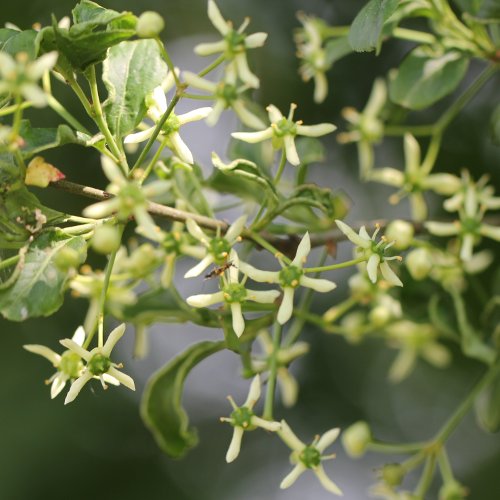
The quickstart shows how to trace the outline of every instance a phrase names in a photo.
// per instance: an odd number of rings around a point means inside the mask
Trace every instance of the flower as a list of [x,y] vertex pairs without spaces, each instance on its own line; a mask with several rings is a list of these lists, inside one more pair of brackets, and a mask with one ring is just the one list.
[[383,79],[378,78],[374,82],[372,90],[368,101],[365,107],[361,113],[351,107],[347,107],[342,110],[343,117],[350,123],[350,131],[338,134],[337,139],[339,143],[357,142],[357,147],[360,166],[360,177],[365,180],[373,167],[374,162],[373,145],[377,143],[382,139],[384,131],[384,123],[379,117],[387,99],[387,90],[386,85]]
[[377,244],[375,239],[380,229],[378,225],[371,238],[367,232],[365,226],[361,227],[358,234],[346,224],[340,220],[336,220],[337,227],[344,233],[351,242],[358,246],[357,250],[363,253],[367,260],[367,265],[366,267],[368,275],[373,284],[377,282],[377,270],[379,267],[383,277],[386,281],[396,286],[403,286],[401,281],[390,267],[387,262],[394,259],[401,260],[400,256],[387,257],[384,252],[393,245],[394,242],[388,242],[383,236]]
[[421,163],[420,158],[420,148],[418,142],[411,134],[407,133],[404,137],[405,165],[405,173],[393,168],[382,168],[373,170],[368,179],[400,188],[400,190],[389,198],[390,203],[397,204],[404,196],[409,196],[413,218],[419,221],[427,219],[427,208],[423,193],[425,190],[431,190],[439,194],[446,195],[453,195],[460,187],[460,179],[454,175],[445,173],[441,173],[431,174],[425,163]]
[[235,220],[228,229],[223,237],[218,235],[212,238],[208,237],[195,221],[191,219],[187,219],[186,226],[190,234],[196,239],[201,242],[206,249],[205,255],[199,263],[185,273],[184,278],[198,277],[210,264],[222,265],[226,263],[231,249],[234,244],[241,239],[240,234],[243,231],[247,216],[243,215]]
[[108,191],[115,195],[114,197],[88,206],[83,210],[84,217],[97,218],[103,218],[117,212],[118,218],[126,221],[132,214],[140,228],[141,233],[154,240],[158,240],[161,231],[149,214],[147,208],[148,202],[148,198],[153,198],[162,194],[169,190],[170,186],[167,182],[161,180],[152,182],[144,186],[139,185],[135,180],[130,180],[125,176],[120,168],[108,157],[102,155],[101,160],[103,171],[111,183],[108,187]]
[[274,432],[278,431],[281,427],[280,422],[271,422],[255,415],[253,408],[260,397],[261,391],[261,384],[259,374],[253,378],[247,398],[242,406],[238,407],[231,396],[227,397],[233,409],[229,418],[223,416],[220,420],[224,422],[228,422],[234,427],[232,439],[226,455],[226,460],[229,464],[236,459],[240,451],[242,438],[245,431],[251,431],[258,427],[262,428],[269,431]]
[[500,242],[500,227],[495,226],[482,222],[485,212],[489,208],[499,208],[499,198],[495,198],[492,191],[488,190],[478,183],[474,184],[467,175],[463,176],[465,188],[444,203],[448,210],[458,210],[459,216],[459,220],[449,223],[432,221],[424,223],[427,230],[431,233],[438,236],[451,236],[456,235],[460,237],[460,258],[465,262],[470,260],[473,256],[473,250],[475,245],[481,236],[487,237]]
[[216,124],[223,110],[231,107],[243,124],[251,128],[256,129],[265,128],[265,123],[247,108],[246,102],[241,95],[250,87],[246,85],[237,86],[235,74],[231,73],[226,74],[224,79],[218,83],[212,82],[200,77],[196,74],[188,71],[184,71],[183,75],[185,82],[191,86],[209,92],[215,100],[215,104],[212,110],[206,119],[207,124],[211,126]]
[[196,54],[204,56],[219,53],[223,53],[225,58],[229,63],[227,67],[227,71],[236,75],[246,84],[250,87],[255,88],[259,88],[259,79],[253,74],[249,68],[246,53],[247,49],[251,49],[263,46],[267,37],[267,33],[262,32],[246,35],[244,32],[250,21],[247,17],[238,30],[234,30],[232,22],[224,20],[217,6],[213,0],[208,0],[208,16],[213,25],[224,38],[218,42],[210,43],[203,43],[196,46],[194,50]]
[[331,480],[327,476],[321,463],[324,460],[335,458],[335,455],[326,456],[322,456],[323,451],[334,442],[340,433],[340,429],[336,428],[330,430],[321,436],[316,436],[311,444],[307,445],[298,439],[286,422],[282,419],[281,424],[281,430],[277,433],[280,437],[293,451],[290,456],[290,460],[295,466],[292,470],[281,482],[280,488],[284,489],[290,487],[303,472],[308,469],[312,470],[324,488],[328,491],[338,495],[342,495],[340,488]]
[[300,160],[295,145],[295,137],[298,135],[312,137],[319,137],[331,133],[336,129],[335,125],[328,123],[323,123],[310,126],[302,125],[302,121],[293,122],[293,115],[296,108],[296,104],[291,104],[288,117],[284,117],[277,107],[270,105],[266,108],[271,122],[270,126],[262,131],[254,132],[235,132],[230,135],[235,138],[250,143],[257,143],[268,139],[272,139],[273,147],[276,149],[284,148],[287,160],[292,164],[296,166],[300,164]]
[[[172,151],[182,160],[190,164],[195,163],[191,152],[180,136],[179,131],[181,126],[191,122],[201,120],[205,118],[212,112],[212,108],[208,107],[203,107],[178,116],[172,111],[163,125],[159,136]],[[148,107],[148,115],[155,123],[156,125],[136,133],[127,135],[124,140],[124,144],[132,144],[145,141],[151,137],[157,124],[168,109],[166,97],[160,85],[153,90],[151,94],[146,100]]]
[[[45,382],[51,385],[50,395],[52,400],[58,396],[65,386],[67,381],[79,378],[84,367],[80,356],[69,349],[61,354],[58,354],[46,346],[40,345],[29,344],[22,346],[28,351],[42,356],[52,363],[57,371]],[[82,346],[85,339],[85,332],[82,326],[78,326],[71,340],[79,346]]]
[[275,350],[271,336],[267,330],[262,330],[257,337],[257,339],[261,346],[265,356],[252,359],[252,368],[259,373],[269,370],[271,359],[275,358],[277,366],[277,380],[281,393],[283,405],[286,407],[292,407],[296,403],[299,389],[297,381],[290,372],[288,368],[292,361],[305,354],[309,351],[309,345],[305,342],[296,342],[289,347],[279,347],[274,355]]
[[112,350],[117,342],[123,335],[125,331],[125,324],[123,323],[111,331],[104,345],[100,345],[89,352],[71,339],[64,339],[60,341],[62,345],[79,356],[86,361],[86,365],[83,370],[80,376],[73,382],[65,400],[65,405],[71,402],[77,397],[84,385],[94,377],[98,377],[101,381],[103,388],[107,388],[105,382],[112,380],[117,385],[121,383],[131,390],[135,390],[135,385],[133,379],[119,370],[123,365],[111,362],[110,355]]
[[293,302],[295,290],[298,286],[302,286],[313,289],[318,292],[328,292],[336,288],[336,284],[329,280],[312,278],[306,276],[303,266],[311,249],[309,233],[307,231],[299,244],[294,258],[290,265],[284,265],[281,260],[279,262],[282,267],[281,271],[266,271],[258,270],[249,264],[241,262],[240,267],[241,271],[254,280],[259,282],[278,283],[283,290],[284,296],[277,315],[277,321],[281,324],[286,323],[292,315],[293,311]]
[[259,291],[246,289],[244,285],[245,280],[239,283],[238,278],[240,263],[236,252],[232,249],[229,258],[230,265],[226,272],[227,278],[222,276],[224,284],[221,291],[211,294],[203,294],[191,296],[186,299],[187,303],[193,307],[206,307],[218,303],[224,302],[230,306],[232,317],[233,330],[239,338],[244,331],[245,327],[244,317],[241,310],[243,301],[252,301],[260,303],[273,303],[281,293],[277,290]]
[[309,81],[312,77],[315,83],[314,100],[317,104],[324,101],[328,93],[328,83],[325,72],[331,68],[332,64],[328,61],[325,49],[322,45],[323,39],[321,32],[325,24],[322,20],[312,16],[307,16],[302,12],[298,12],[297,17],[304,27],[298,30],[294,36],[297,47],[297,56],[302,62],[299,71],[304,81]]
[[43,75],[47,71],[53,68],[59,55],[55,50],[44,54],[35,60],[31,60],[26,52],[20,52],[16,54],[15,58],[6,52],[0,50],[0,75],[2,78],[0,81],[0,95],[5,94],[9,94],[13,97],[20,96],[29,101],[36,107],[44,107],[47,103],[47,97],[44,91],[38,87],[37,82]]
[[345,430],[342,435],[342,443],[345,450],[348,455],[353,458],[358,458],[364,455],[368,446],[372,440],[371,430],[367,423],[363,421],[358,421]]

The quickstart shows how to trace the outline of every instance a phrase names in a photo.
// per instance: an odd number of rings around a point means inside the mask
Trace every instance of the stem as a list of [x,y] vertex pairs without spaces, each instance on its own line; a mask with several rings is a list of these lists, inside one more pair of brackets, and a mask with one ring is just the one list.
[[129,176],[130,178],[133,173],[142,163],[152,147],[162,128],[168,118],[173,111],[180,98],[180,94],[176,93],[163,115],[157,123],[152,135],[148,140],[145,146],[141,152],[137,160],[132,168],[130,169]]
[[22,109],[23,110],[32,106],[31,102],[27,101],[23,101],[21,105],[14,104],[10,106],[5,107],[1,109],[0,110],[0,117],[5,116],[14,113],[20,106]]
[[19,261],[20,257],[20,255],[18,254],[4,260],[0,260],[0,270],[7,268],[15,264]]
[[271,253],[277,258],[281,259],[287,264],[291,264],[291,259],[290,259],[284,255],[264,238],[257,233],[248,229],[243,231],[243,235],[248,238],[253,240],[263,248],[267,250]]
[[368,259],[365,257],[359,257],[361,258],[354,259],[340,263],[324,266],[308,268],[303,268],[303,271],[307,273],[313,272],[318,273],[325,271],[340,269],[352,266],[366,261]]
[[412,453],[416,453],[420,451],[429,444],[425,442],[407,443],[385,443],[377,441],[373,441],[368,444],[367,450],[379,453],[396,454]]
[[146,180],[161,154],[164,148],[166,147],[167,139],[165,138],[157,149],[151,160],[146,168],[145,168],[143,173],[139,181],[139,185],[142,185],[145,180]]
[[214,96],[212,95],[205,95],[195,94],[183,92],[181,95],[181,97],[196,100],[214,100]]
[[439,152],[441,144],[442,136],[442,131],[436,130],[432,137],[424,159],[421,166],[421,170],[425,175],[430,173],[433,168]]
[[432,481],[436,465],[436,458],[435,454],[431,454],[431,455],[427,457],[422,475],[416,489],[414,493],[418,499],[423,499],[425,494],[429,488]]
[[397,27],[392,32],[392,36],[395,38],[404,40],[413,41],[419,43],[429,44],[431,45],[436,43],[436,37],[430,33],[409,29]]
[[277,172],[273,180],[273,183],[276,187],[281,178],[286,162],[286,153],[284,148],[282,152]]
[[68,112],[60,102],[51,95],[47,95],[47,100],[49,107],[70,124],[74,129],[79,131],[88,135],[92,135],[79,121]]
[[89,117],[94,118],[94,114],[90,103],[88,99],[83,90],[79,84],[76,79],[72,78],[68,79],[68,83],[79,99]]
[[203,77],[217,67],[223,62],[224,62],[225,58],[224,54],[218,56],[215,60],[202,70],[198,73],[198,76]]
[[94,113],[94,118],[100,130],[103,134],[112,152],[119,160],[119,163],[126,175],[128,171],[128,167],[126,164],[125,156],[118,146],[113,136],[110,131],[104,116],[98,92],[95,68],[93,64],[86,74],[89,82],[92,99],[92,105]]
[[497,362],[491,366],[464,400],[459,406],[454,413],[443,426],[436,436],[434,440],[437,443],[444,444],[449,437],[454,431],[461,421],[471,408],[478,394],[493,381],[500,371],[500,363],[497,359]]
[[454,481],[454,477],[447,453],[445,448],[443,447],[437,457],[439,468],[443,479],[443,483],[451,482]]
[[175,81],[175,84],[177,88],[181,88],[183,85],[180,81],[176,72],[175,67],[162,41],[161,41],[159,37],[156,37],[155,40],[157,43],[160,49],[160,51],[169,69],[172,73]]
[[407,133],[410,133],[415,136],[431,136],[434,132],[435,125],[386,125],[384,128],[384,134],[387,136],[402,136]]
[[273,350],[270,356],[269,365],[269,377],[268,381],[264,407],[263,418],[269,420],[273,420],[273,412],[278,365],[277,356],[281,342],[282,326],[277,321],[274,323],[273,340]]
[[15,109],[13,117],[13,122],[12,126],[11,137],[15,139],[17,138],[19,134],[22,117],[23,111],[22,102],[22,98],[20,95],[16,95],[15,100]]

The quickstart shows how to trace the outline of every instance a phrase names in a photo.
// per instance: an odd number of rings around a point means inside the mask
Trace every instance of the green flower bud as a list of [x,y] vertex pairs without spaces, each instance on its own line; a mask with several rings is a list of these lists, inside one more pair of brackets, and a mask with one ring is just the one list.
[[384,483],[391,487],[396,487],[400,485],[405,476],[406,472],[402,465],[396,463],[392,464],[387,464],[382,468],[381,473],[381,477]]
[[100,353],[95,353],[92,357],[88,362],[87,366],[89,371],[94,375],[98,376],[108,372],[112,364],[110,358]]
[[392,315],[391,311],[387,307],[380,305],[372,309],[369,314],[369,321],[376,327],[380,327],[388,322]]
[[352,425],[343,432],[342,437],[342,443],[347,454],[354,458],[358,458],[364,455],[367,447],[370,443],[372,439],[370,429],[367,423],[363,421],[359,421]]
[[462,485],[455,481],[444,483],[439,492],[439,500],[464,500],[467,495],[467,491]]
[[419,248],[410,252],[407,256],[405,260],[407,268],[411,275],[415,280],[422,280],[426,278],[431,270],[433,265],[432,260],[431,254],[428,249],[423,248]]
[[136,28],[137,34],[140,38],[153,38],[157,36],[164,29],[165,25],[164,21],[161,15],[156,12],[152,11],[146,11],[140,15]]
[[308,445],[302,450],[299,455],[299,459],[306,467],[311,469],[315,468],[319,466],[321,462],[321,454],[317,448],[312,445]]
[[94,250],[99,253],[104,254],[109,254],[115,251],[119,248],[121,240],[119,232],[115,226],[109,225],[104,225],[98,226],[95,230],[91,243]]
[[414,235],[414,229],[413,225],[406,221],[397,219],[393,221],[388,225],[386,230],[385,235],[389,241],[395,241],[394,248],[399,250],[403,250],[407,249],[410,245],[413,239]]
[[75,249],[65,246],[56,255],[54,262],[57,267],[61,270],[66,272],[70,269],[75,268],[79,266],[83,259],[82,254]]

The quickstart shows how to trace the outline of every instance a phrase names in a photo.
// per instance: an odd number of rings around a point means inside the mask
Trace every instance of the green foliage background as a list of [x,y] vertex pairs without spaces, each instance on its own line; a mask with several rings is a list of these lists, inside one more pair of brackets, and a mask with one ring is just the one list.
[[[42,380],[51,373],[46,361],[22,350],[25,343],[46,343],[56,348],[58,339],[72,334],[84,314],[84,302],[70,298],[55,316],[16,324],[0,319],[0,342],[2,357],[0,365],[0,500],[80,500],[92,498],[187,500],[235,499],[243,483],[247,498],[297,498],[294,488],[282,494],[277,487],[286,468],[287,451],[271,437],[261,433],[246,437],[242,454],[236,463],[226,466],[224,458],[231,432],[214,418],[205,419],[199,406],[192,418],[200,431],[201,444],[186,458],[178,463],[165,458],[138,417],[138,394],[132,396],[119,390],[84,392],[76,403],[64,408],[61,399],[52,402]],[[333,426],[345,427],[357,419],[367,419],[381,438],[405,441],[424,439],[438,427],[478,377],[481,367],[470,361],[464,361],[456,350],[453,368],[443,373],[422,364],[408,380],[392,388],[384,378],[393,354],[372,341],[354,348],[338,338],[312,331],[305,334],[313,350],[300,367],[301,393],[297,409],[285,416],[308,437]],[[219,0],[224,16],[238,23],[246,14],[252,17],[251,31],[268,31],[271,35],[265,47],[252,56],[262,83],[258,98],[264,105],[272,102],[285,111],[291,101],[299,103],[300,116],[307,123],[329,121],[341,125],[340,108],[347,105],[363,107],[375,76],[383,75],[400,61],[408,47],[393,41],[383,47],[381,56],[355,54],[337,63],[330,77],[331,92],[326,102],[320,106],[312,104],[312,84],[303,84],[297,74],[292,35],[297,10],[324,16],[329,23],[348,24],[365,2],[332,0],[243,0],[239,1]],[[496,90],[492,82],[451,126],[445,137],[440,164],[447,168],[467,165],[477,178],[488,171],[499,187],[498,148],[490,144],[485,117]],[[457,477],[471,488],[472,500],[497,500],[499,486],[500,438],[481,433],[469,415],[453,439],[450,454],[458,460]],[[166,19],[165,37],[167,41],[199,33],[215,34],[205,14],[206,5],[203,0],[123,1],[104,0],[101,5],[118,10],[158,10]],[[25,29],[36,20],[48,25],[52,11],[58,19],[70,13],[75,3],[67,0],[19,0],[1,5],[0,24],[9,21]],[[320,175],[330,186],[357,185],[357,168],[354,148],[338,146],[329,138],[329,161]],[[82,183],[98,160],[97,154],[73,145],[46,154],[47,159],[64,170],[70,180]],[[337,446],[338,460],[331,465],[332,475],[349,497],[349,485],[355,482],[370,484],[373,461],[363,467],[349,461]],[[385,189],[374,190],[369,186],[355,202],[355,212],[366,218],[362,211],[368,207],[375,218],[385,214]],[[49,198],[56,208],[69,207],[76,214],[86,202],[51,190],[38,195]],[[228,412],[223,393],[215,401],[203,400],[211,415]],[[46,126],[58,125],[58,118],[48,110],[36,120]],[[181,334],[184,327],[163,327],[162,335]],[[194,373],[188,384],[215,384]],[[138,368],[149,372],[159,367],[142,360]],[[382,156],[391,157],[395,146],[390,141]],[[328,494],[315,488],[314,499],[329,498]],[[94,185],[100,187],[105,181],[96,175]],[[71,109],[69,92],[62,101]],[[207,361],[216,371],[218,359]],[[329,303],[315,305],[323,310]],[[173,52],[174,62],[183,67]]]

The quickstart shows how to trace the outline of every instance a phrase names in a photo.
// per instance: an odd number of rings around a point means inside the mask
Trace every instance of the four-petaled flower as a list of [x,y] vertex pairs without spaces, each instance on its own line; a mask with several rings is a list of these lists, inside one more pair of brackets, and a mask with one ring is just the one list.
[[[180,127],[188,123],[204,119],[212,112],[212,107],[203,107],[180,115],[171,112],[162,127],[159,137],[180,159],[190,164],[194,163],[193,155],[182,139],[179,133]],[[168,109],[166,97],[160,85],[153,90],[151,95],[145,100],[148,107],[148,116],[155,122],[155,126],[150,127],[145,130],[132,134],[127,135],[124,140],[124,144],[133,144],[145,141],[151,137],[157,124]]]
[[134,379],[118,370],[123,366],[120,364],[113,363],[110,358],[111,352],[117,342],[123,335],[125,331],[125,325],[123,323],[111,331],[105,343],[88,351],[71,339],[64,339],[60,341],[63,346],[75,353],[86,362],[86,364],[80,376],[73,382],[65,400],[65,404],[72,402],[78,395],[85,384],[93,378],[98,377],[101,381],[103,388],[107,388],[106,381],[117,385],[122,384],[131,390],[135,390]]
[[219,266],[226,263],[230,252],[233,245],[241,239],[240,234],[244,228],[247,216],[243,215],[234,221],[223,236],[218,235],[212,238],[206,235],[205,233],[194,220],[190,219],[186,220],[186,226],[190,234],[196,239],[201,242],[206,249],[206,253],[199,263],[185,273],[184,277],[187,278],[197,277],[210,265],[214,263]]
[[203,294],[191,296],[186,299],[187,303],[193,307],[206,307],[215,304],[224,302],[230,306],[232,317],[233,330],[239,338],[244,331],[245,327],[244,318],[242,312],[242,303],[246,301],[252,301],[267,304],[273,303],[279,296],[280,292],[276,290],[259,291],[247,289],[244,286],[246,278],[240,283],[238,278],[240,263],[237,254],[232,249],[229,258],[230,265],[225,274],[228,276],[222,276],[224,284],[221,291],[211,294]]
[[454,175],[446,173],[439,173],[431,174],[428,167],[425,163],[421,163],[421,156],[420,147],[413,135],[406,133],[404,139],[405,165],[405,172],[389,167],[372,170],[368,180],[379,182],[400,188],[400,190],[389,198],[390,203],[397,204],[404,196],[409,196],[410,203],[413,219],[420,221],[427,219],[427,208],[423,192],[427,190],[431,190],[442,195],[451,195],[455,193],[460,189],[461,183],[459,178]]
[[306,276],[303,266],[311,249],[310,236],[306,233],[298,246],[295,257],[290,265],[285,265],[281,260],[279,261],[282,268],[280,271],[263,271],[255,268],[249,264],[242,262],[240,266],[241,271],[252,279],[259,282],[278,283],[283,290],[284,296],[277,315],[277,321],[281,324],[286,323],[292,315],[293,311],[293,304],[295,289],[299,286],[310,288],[318,292],[328,292],[336,288],[336,284],[329,280],[312,278]]
[[111,215],[116,212],[120,220],[126,220],[133,214],[137,224],[140,228],[141,233],[154,240],[158,239],[160,229],[149,214],[147,210],[148,198],[153,198],[166,192],[171,188],[168,182],[160,180],[151,182],[144,186],[140,186],[135,180],[128,180],[121,170],[110,158],[103,156],[101,159],[103,171],[111,183],[108,187],[108,191],[115,195],[114,197],[91,205],[86,207],[83,211],[84,216],[92,218],[103,218]]
[[388,264],[387,261],[396,259],[401,260],[401,256],[394,256],[388,257],[383,253],[395,243],[393,242],[388,242],[383,236],[377,244],[375,239],[380,229],[378,225],[371,238],[367,232],[365,226],[361,227],[358,234],[346,224],[340,220],[336,220],[337,227],[345,234],[350,241],[356,245],[359,252],[363,252],[367,262],[366,270],[372,283],[376,283],[377,279],[377,270],[379,267],[383,277],[386,281],[396,286],[403,286],[401,281]]
[[253,74],[249,68],[246,53],[247,49],[257,48],[263,46],[267,37],[267,33],[262,32],[246,35],[244,32],[249,23],[250,19],[246,18],[238,30],[234,30],[232,22],[224,20],[217,6],[213,0],[208,0],[208,16],[213,25],[224,38],[220,41],[212,43],[203,43],[196,46],[194,50],[196,54],[204,56],[223,52],[225,59],[229,62],[226,71],[237,76],[250,87],[255,88],[259,88],[259,79]]
[[223,110],[229,108],[233,109],[236,114],[243,124],[254,129],[260,129],[265,127],[265,123],[247,108],[246,102],[242,95],[249,87],[248,85],[242,85],[238,86],[236,83],[236,77],[233,73],[225,74],[224,80],[217,83],[202,78],[196,74],[188,71],[184,71],[183,75],[185,82],[191,86],[201,90],[209,92],[215,100],[215,104],[212,110],[206,119],[207,124],[211,126],[216,124]]
[[270,126],[262,131],[254,132],[235,132],[230,135],[235,138],[250,143],[257,143],[271,138],[274,149],[280,149],[284,148],[287,160],[293,165],[299,165],[300,161],[295,144],[295,137],[298,135],[312,137],[319,137],[330,133],[337,129],[335,125],[328,123],[323,123],[309,126],[303,125],[301,120],[294,122],[292,117],[297,106],[295,104],[291,104],[288,117],[285,117],[274,105],[270,105],[266,108],[271,122]]
[[282,420],[281,425],[281,429],[278,433],[280,437],[293,451],[289,459],[295,466],[292,470],[283,480],[279,487],[283,489],[290,487],[302,473],[308,469],[312,470],[324,488],[328,491],[338,495],[342,495],[342,491],[326,474],[321,462],[324,460],[335,458],[335,455],[326,456],[322,456],[323,451],[334,442],[340,433],[340,428],[331,429],[321,436],[316,436],[311,444],[307,445],[298,439],[286,422]]
[[238,456],[240,451],[242,438],[245,431],[255,430],[258,426],[269,431],[275,432],[280,430],[281,424],[278,422],[269,421],[255,415],[253,408],[260,397],[261,389],[260,377],[257,374],[252,381],[247,398],[242,406],[238,407],[231,396],[228,397],[233,410],[229,418],[223,416],[220,420],[224,422],[228,422],[234,427],[232,439],[226,455],[226,461],[229,463],[234,461]]
[[[69,350],[59,354],[47,347],[42,345],[29,344],[22,346],[28,351],[42,356],[52,363],[57,371],[45,382],[51,385],[50,395],[53,400],[63,390],[68,380],[73,380],[79,378],[84,367],[81,357],[77,354]],[[82,326],[78,326],[71,340],[79,346],[83,345],[85,338],[85,332]]]

